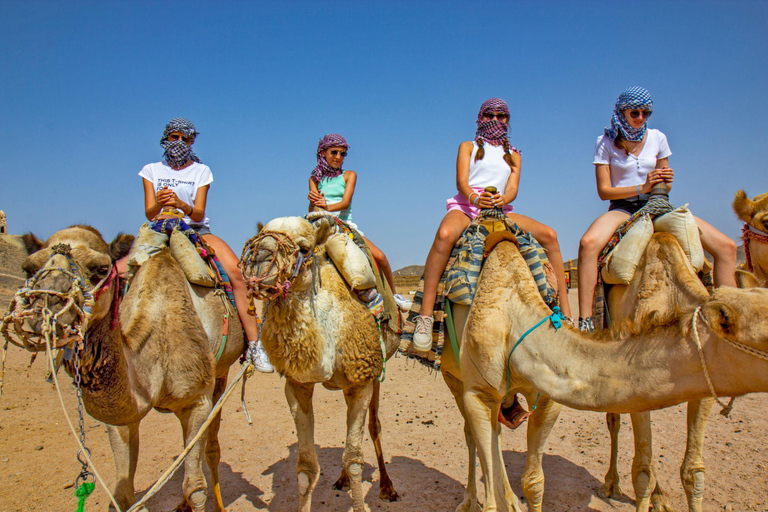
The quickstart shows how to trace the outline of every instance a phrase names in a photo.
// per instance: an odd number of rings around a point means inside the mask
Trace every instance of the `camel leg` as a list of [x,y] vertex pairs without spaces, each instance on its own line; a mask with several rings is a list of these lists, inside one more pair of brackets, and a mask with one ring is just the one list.
[[649,512],[652,492],[656,485],[656,478],[652,461],[652,445],[651,416],[650,412],[631,413],[632,422],[634,431],[635,451],[632,467],[633,484],[636,497],[636,512]]
[[[109,439],[114,458],[116,471],[116,482],[113,494],[121,510],[126,510],[135,503],[134,484],[134,478],[136,470],[139,450],[139,422],[122,426],[106,425]],[[109,510],[115,510],[111,505]]]
[[366,413],[371,401],[373,390],[373,384],[369,382],[362,386],[357,386],[345,389],[344,394],[347,405],[347,435],[343,458],[344,469],[349,478],[350,496],[352,500],[354,512],[366,512],[362,484],[363,459],[362,445]]
[[[207,483],[203,471],[203,461],[207,438],[202,435],[195,445],[189,452],[184,462],[185,474],[182,487],[183,491],[183,501],[177,510],[189,510],[203,512],[207,498]],[[200,397],[197,403],[176,413],[182,427],[183,432],[184,446],[188,446],[206,420],[212,409],[211,397],[208,393]]]
[[299,495],[299,512],[310,512],[312,495],[320,474],[314,443],[314,419],[312,399],[315,384],[301,384],[286,377],[285,393],[288,404],[295,423],[297,433],[299,453],[297,468],[297,475]]
[[463,500],[461,504],[456,508],[455,512],[480,512],[480,507],[477,501],[476,470],[476,447],[465,411],[463,400],[463,385],[461,381],[452,375],[446,372],[442,372],[445,381],[453,395],[459,410],[464,420],[464,431],[465,439],[468,451],[468,477]]
[[486,501],[482,512],[507,512],[510,508],[514,512],[522,512],[519,502],[514,493],[508,493],[510,487],[501,455],[500,438],[500,425],[498,421],[498,415],[501,404],[500,400],[483,392],[470,389],[465,387],[463,395],[464,406],[479,456],[484,477],[484,482],[486,493]]
[[[526,467],[522,477],[522,485],[524,493],[529,502],[529,512],[541,512],[544,492],[544,474],[542,466],[542,460],[545,444],[557,420],[562,406],[543,395],[539,400],[537,407],[531,414],[528,420],[527,437],[527,448]],[[532,396],[526,396],[527,400],[531,403]]]
[[[210,471],[214,500],[214,508],[215,512],[224,512],[225,508],[221,494],[219,477],[220,447],[218,436],[221,418],[221,410],[212,420],[207,433],[208,437],[206,448],[206,460]],[[226,388],[227,380],[227,376],[215,379],[215,385],[212,402],[216,404]]]
[[373,394],[370,403],[369,410],[368,427],[369,433],[374,444],[380,476],[380,491],[379,496],[382,500],[391,502],[400,500],[400,498],[393,485],[387,471],[384,459],[381,443],[381,423],[378,416],[380,395],[380,383],[377,379],[373,383]]
[[598,489],[598,495],[602,498],[611,498],[617,500],[621,499],[623,495],[620,485],[620,477],[618,471],[618,439],[621,423],[621,418],[619,414],[613,413],[606,413],[606,422],[610,435],[611,446],[610,463],[608,471],[605,476],[604,484]]
[[690,512],[701,512],[705,481],[705,468],[703,460],[703,447],[705,431],[709,416],[714,403],[713,397],[697,401],[688,402],[687,424],[688,430],[686,451],[683,463],[681,467],[681,478],[687,497]]

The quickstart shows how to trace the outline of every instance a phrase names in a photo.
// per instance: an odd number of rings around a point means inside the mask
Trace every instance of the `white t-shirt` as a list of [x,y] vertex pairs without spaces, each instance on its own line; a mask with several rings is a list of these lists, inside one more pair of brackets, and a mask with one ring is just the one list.
[[[210,168],[203,164],[194,162],[189,166],[180,170],[176,170],[170,167],[165,161],[145,165],[138,175],[148,180],[154,185],[155,192],[167,187],[174,191],[180,200],[194,207],[197,189],[213,182],[212,174]],[[184,221],[191,226],[204,226],[209,227],[209,219],[206,214],[202,222],[195,222],[185,215]]]
[[656,167],[657,160],[669,157],[671,153],[666,136],[657,129],[648,129],[644,146],[639,155],[626,154],[624,150],[617,147],[612,140],[603,134],[597,140],[593,164],[609,164],[611,187],[633,186],[645,184],[648,173]]
[[491,186],[495,186],[500,194],[504,194],[511,171],[509,164],[503,159],[504,153],[504,146],[494,146],[488,143],[484,143],[484,157],[476,162],[475,157],[479,147],[476,142],[473,142],[473,149],[471,155],[470,161],[468,183],[470,187],[477,188],[483,188]]

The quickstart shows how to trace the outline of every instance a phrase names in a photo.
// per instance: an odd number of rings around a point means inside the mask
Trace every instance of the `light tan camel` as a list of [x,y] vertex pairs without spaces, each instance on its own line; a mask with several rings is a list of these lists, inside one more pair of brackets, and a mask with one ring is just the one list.
[[[96,302],[87,330],[87,343],[81,356],[82,396],[86,411],[97,420],[106,423],[116,466],[116,482],[114,495],[121,509],[126,510],[135,502],[134,481],[139,448],[139,423],[152,408],[164,412],[173,412],[181,422],[185,445],[194,437],[225,388],[229,367],[242,353],[244,345],[241,326],[236,314],[230,314],[226,345],[217,361],[224,324],[225,305],[212,289],[190,285],[181,269],[166,249],[150,259],[139,269],[119,307],[119,323],[113,328],[113,302],[120,293],[118,279],[114,279]],[[68,252],[91,283],[96,283],[110,272],[116,260],[126,255],[134,237],[120,234],[108,246],[98,231],[88,226],[73,226],[53,234],[44,244],[32,236],[26,238],[30,254],[23,267],[30,275],[43,268],[71,268]],[[224,510],[219,486],[218,469],[220,450],[218,440],[219,414],[209,428],[208,435],[201,438],[186,458],[182,501],[177,510],[204,511],[208,486],[202,468],[204,451],[210,471],[216,511]],[[63,291],[70,289],[73,281],[64,272],[50,272],[36,282],[36,288]],[[36,332],[40,332],[42,320],[39,316],[30,323]],[[55,313],[62,308],[61,302],[53,298],[50,309]],[[60,327],[74,320],[73,316],[65,314],[59,320]],[[65,361],[64,368],[73,375],[73,363]]]
[[[326,256],[325,243],[330,232],[329,224],[322,222],[316,228],[302,217],[286,217],[271,220],[249,244],[254,259],[245,256],[241,262],[246,279],[256,296],[268,300],[262,330],[262,342],[275,369],[286,378],[285,393],[297,430],[299,453],[297,472],[300,512],[310,512],[312,495],[320,475],[314,444],[314,421],[312,399],[315,384],[320,383],[329,390],[343,390],[347,406],[347,426],[342,475],[334,486],[338,488],[349,485],[354,512],[366,510],[363,499],[362,480],[363,459],[362,442],[366,411],[370,406],[369,431],[375,445],[380,475],[380,497],[389,501],[399,499],[387,474],[380,443],[381,431],[378,418],[379,382],[383,361],[380,333],[373,315],[360,300],[356,298],[334,265]],[[382,330],[387,360],[398,347],[397,326],[388,321]],[[398,312],[388,287],[384,297],[390,311]]]
[[[477,511],[473,465],[475,448],[479,452],[486,491],[485,511],[521,510],[507,478],[502,461],[498,412],[505,395],[521,391],[531,404],[541,395],[528,423],[528,455],[521,485],[533,511],[541,511],[544,483],[541,461],[545,441],[557,418],[561,404],[577,409],[621,413],[632,413],[661,408],[711,396],[692,331],[693,311],[670,311],[666,316],[652,309],[599,335],[586,335],[565,324],[557,331],[547,323],[529,333],[512,354],[513,347],[527,330],[551,314],[539,294],[525,262],[513,244],[502,241],[486,260],[473,304],[465,323],[460,358],[460,370],[455,374],[447,364],[451,357],[444,355],[445,375],[469,428],[465,428],[470,458],[470,476],[464,501],[456,511]],[[758,362],[768,359],[765,309],[768,305],[768,290],[742,290],[722,288],[711,297],[699,296],[695,316],[703,354],[717,395],[734,396],[768,389],[768,375]],[[649,275],[665,271],[664,260],[686,258],[671,234],[655,234],[637,272]],[[647,511],[655,481],[653,471],[634,465],[637,500]],[[668,279],[696,279],[685,275]],[[461,323],[460,313],[455,314],[457,323]]]
[[739,190],[736,194],[733,204],[734,211],[745,224],[747,232],[745,230],[745,251],[752,268],[747,268],[753,274],[757,281],[757,286],[768,287],[768,192],[757,196],[751,201],[743,190]]

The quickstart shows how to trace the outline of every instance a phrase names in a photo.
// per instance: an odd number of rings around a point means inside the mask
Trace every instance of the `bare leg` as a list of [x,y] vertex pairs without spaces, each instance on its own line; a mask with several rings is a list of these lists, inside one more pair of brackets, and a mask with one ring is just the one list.
[[424,275],[424,287],[421,310],[420,314],[424,316],[432,316],[437,292],[437,287],[444,271],[454,245],[470,222],[469,218],[460,211],[452,210],[447,213],[437,231],[431,248],[426,261]]
[[285,395],[295,423],[298,439],[299,457],[297,467],[297,475],[299,495],[299,512],[310,512],[311,506],[312,494],[320,475],[314,443],[314,418],[312,400],[314,384],[301,384],[286,377]]
[[617,500],[621,499],[623,495],[620,485],[620,477],[618,471],[618,439],[621,423],[621,418],[620,414],[614,413],[606,413],[606,421],[610,436],[611,444],[610,462],[608,471],[605,476],[604,484],[599,488],[598,495],[603,498],[611,498]]
[[593,308],[594,292],[597,281],[597,258],[619,225],[629,218],[628,214],[622,211],[614,210],[603,214],[594,221],[582,237],[580,242],[578,260],[578,280],[579,316],[585,318],[593,315]]
[[713,226],[698,217],[694,218],[701,232],[701,239],[702,245],[706,251],[712,255],[714,260],[713,278],[715,286],[729,286],[736,287],[735,270],[737,259],[737,247],[734,241],[720,232]]
[[705,468],[703,458],[703,446],[706,427],[709,416],[714,403],[713,397],[697,401],[688,402],[687,425],[688,429],[686,451],[683,463],[680,470],[681,478],[688,502],[690,512],[701,512],[705,481]]
[[[545,396],[540,396],[536,410],[532,411],[528,422],[526,467],[522,477],[522,485],[524,493],[530,504],[529,512],[541,512],[544,492],[544,474],[542,464],[545,443],[557,421],[562,406]],[[532,394],[525,397],[530,401],[536,399]]]
[[239,259],[228,245],[221,239],[214,235],[202,235],[205,242],[212,247],[217,257],[221,263],[230,280],[232,286],[239,317],[248,340],[253,341],[257,339],[258,331],[255,316],[248,315],[249,302],[247,296],[247,288],[242,278],[242,275],[238,267]]
[[347,406],[347,436],[343,458],[344,469],[349,477],[350,493],[354,512],[366,512],[362,484],[363,457],[362,446],[366,413],[372,397],[373,386],[371,382],[364,385],[343,390]]
[[572,317],[568,300],[568,289],[565,274],[563,261],[556,232],[551,228],[529,217],[523,215],[512,213],[506,215],[521,228],[526,231],[530,232],[542,246],[547,253],[548,258],[554,270],[556,276],[558,288],[558,294],[560,298],[560,307],[563,314],[567,317]]
[[114,458],[116,471],[116,482],[113,494],[121,510],[126,510],[135,503],[134,480],[139,450],[139,421],[125,426],[106,425],[109,439]]
[[363,237],[370,250],[373,257],[384,276],[393,294],[396,293],[395,283],[390,264],[385,254],[374,244],[366,237]]

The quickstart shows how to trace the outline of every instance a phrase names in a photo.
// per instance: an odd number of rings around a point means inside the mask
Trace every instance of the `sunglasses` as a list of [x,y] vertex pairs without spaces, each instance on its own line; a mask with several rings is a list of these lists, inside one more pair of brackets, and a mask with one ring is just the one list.
[[192,138],[190,137],[185,137],[179,134],[170,134],[167,136],[167,140],[171,141],[175,141],[182,140],[186,142],[192,140]]
[[646,120],[650,116],[651,112],[647,110],[630,110],[629,113],[630,117],[634,119],[637,119],[641,117],[641,114]]
[[505,120],[509,118],[509,114],[499,113],[492,113],[488,112],[490,113],[485,113],[483,114],[483,118],[491,120],[496,119],[500,120],[501,121]]
[[347,155],[347,151],[333,150],[330,151],[332,156],[338,156],[339,154],[343,157],[346,157]]

